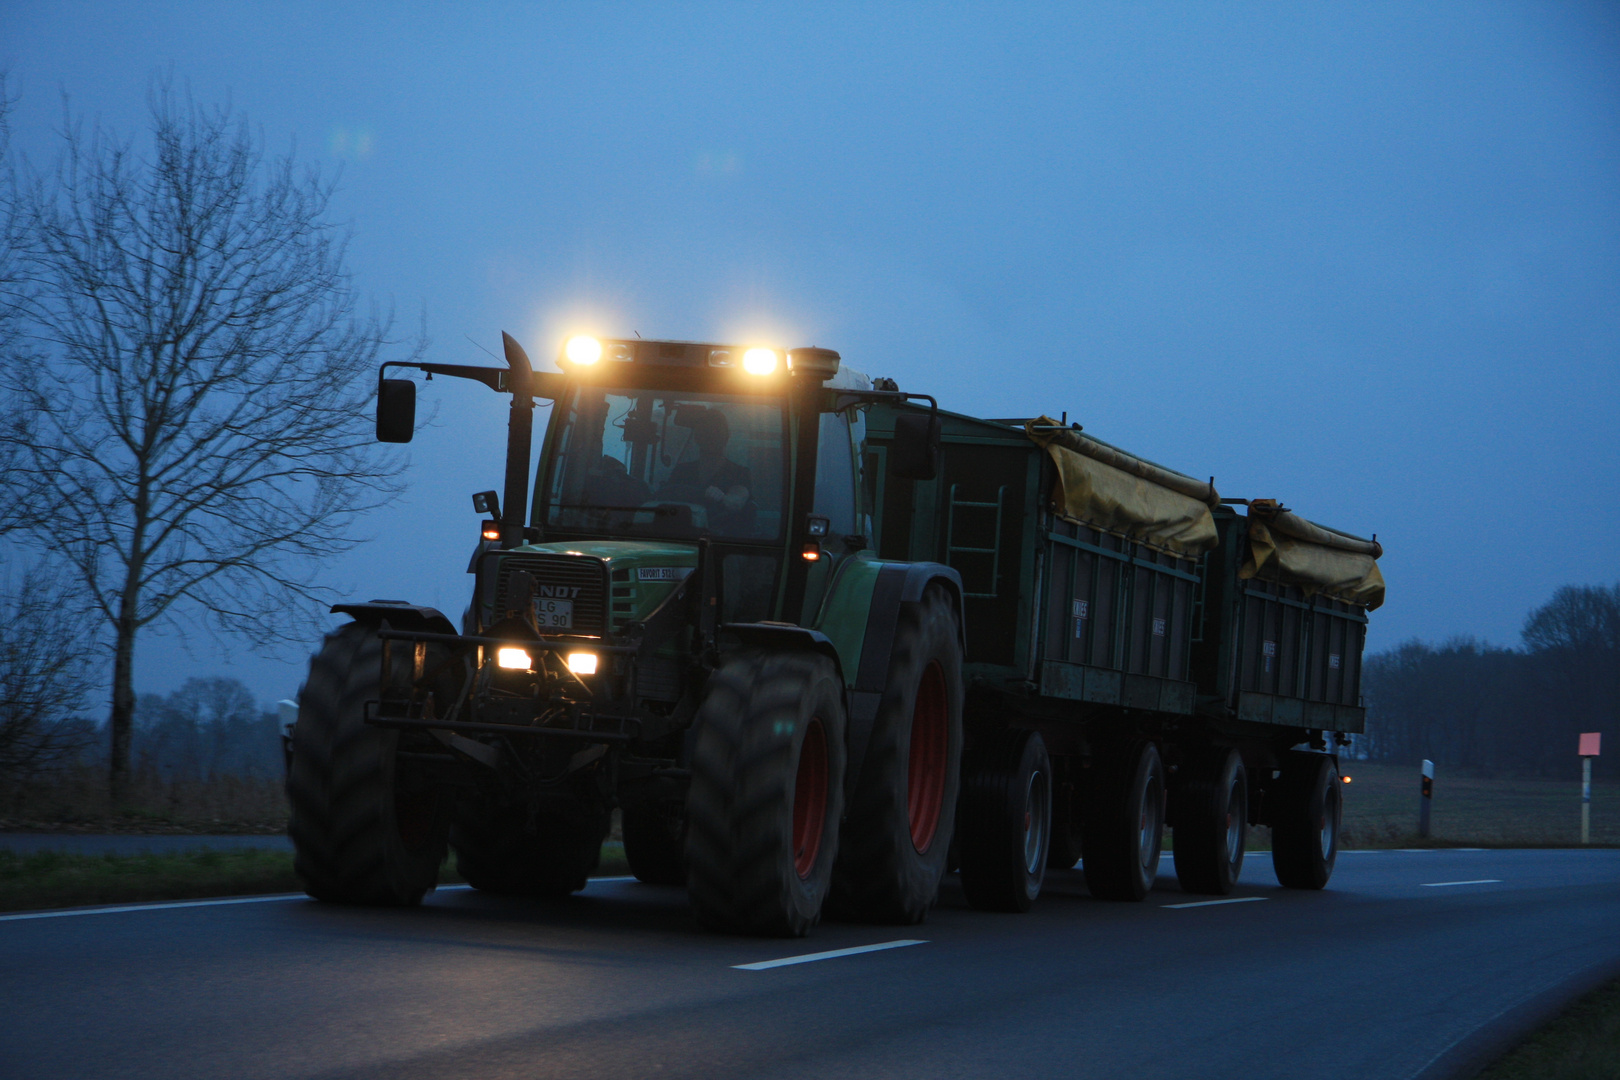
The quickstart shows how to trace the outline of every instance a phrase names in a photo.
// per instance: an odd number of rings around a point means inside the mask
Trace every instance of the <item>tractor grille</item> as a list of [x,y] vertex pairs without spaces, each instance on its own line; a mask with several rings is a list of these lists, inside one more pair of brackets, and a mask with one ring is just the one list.
[[602,636],[606,625],[607,589],[607,570],[604,561],[590,556],[538,554],[512,554],[501,558],[497,572],[496,591],[500,609],[510,608],[508,591],[510,575],[517,570],[532,574],[543,596],[548,587],[567,587],[572,594],[573,612],[573,626],[571,630],[557,632],[596,636]]

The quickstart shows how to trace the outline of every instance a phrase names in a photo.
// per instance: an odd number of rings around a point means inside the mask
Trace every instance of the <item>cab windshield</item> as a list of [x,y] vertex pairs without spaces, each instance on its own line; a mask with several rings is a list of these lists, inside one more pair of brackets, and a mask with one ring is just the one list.
[[544,524],[550,528],[614,535],[768,541],[780,537],[785,466],[784,413],[780,402],[769,398],[663,391],[616,391],[589,387],[577,388],[563,417],[543,492]]

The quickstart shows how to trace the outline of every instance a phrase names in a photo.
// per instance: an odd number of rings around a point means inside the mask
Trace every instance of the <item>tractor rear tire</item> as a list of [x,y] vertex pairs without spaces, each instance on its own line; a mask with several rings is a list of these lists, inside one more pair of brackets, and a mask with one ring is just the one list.
[[958,832],[962,886],[970,905],[982,910],[1026,912],[1041,891],[1047,867],[1052,807],[1052,768],[1041,734],[1017,729],[998,731],[975,745],[972,767],[963,784]]
[[622,829],[625,854],[632,874],[646,884],[684,886],[687,882],[687,868],[684,848],[686,831],[684,798],[666,793],[639,793],[635,799],[626,799],[622,809]]
[[468,798],[459,806],[449,840],[456,851],[458,872],[475,888],[492,893],[537,897],[562,897],[584,888],[591,872],[599,866],[601,847],[610,827],[610,812],[603,806],[584,803],[561,810],[548,810],[535,815],[532,826],[527,806],[505,805],[486,799]]
[[1140,902],[1154,886],[1162,849],[1165,782],[1165,770],[1155,744],[1144,739],[1101,751],[1088,774],[1087,807],[1082,838],[1084,871],[1088,889],[1096,898]]
[[746,653],[726,660],[710,677],[698,714],[687,804],[687,859],[690,902],[699,921],[716,930],[768,936],[803,936],[820,919],[837,853],[846,765],[843,689],[832,661],[815,653]]
[[1245,853],[1248,799],[1247,774],[1237,750],[1213,749],[1204,752],[1183,768],[1186,774],[1173,794],[1174,869],[1183,890],[1190,893],[1225,895],[1231,893],[1239,877]]
[[1342,783],[1336,760],[1327,754],[1293,751],[1286,753],[1270,808],[1273,838],[1273,863],[1278,882],[1288,888],[1323,889],[1335,867],[1342,814]]
[[954,606],[943,588],[927,588],[920,602],[902,606],[893,640],[888,675],[842,830],[828,910],[840,918],[891,924],[921,924],[937,897],[955,825],[962,742],[961,642]]
[[445,854],[448,828],[447,801],[431,787],[431,779],[395,757],[401,733],[364,722],[365,703],[380,699],[382,646],[375,627],[351,623],[330,634],[311,662],[308,679],[301,689],[287,784],[290,807],[289,834],[295,846],[294,868],[309,895],[327,902],[395,906],[415,905],[434,887]]

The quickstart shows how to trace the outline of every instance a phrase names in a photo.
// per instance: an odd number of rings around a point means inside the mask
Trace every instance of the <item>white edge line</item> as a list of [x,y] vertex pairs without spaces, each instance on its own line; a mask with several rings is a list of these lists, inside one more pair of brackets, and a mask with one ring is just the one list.
[[1232,898],[1164,905],[1160,906],[1165,909],[1184,909],[1233,904],[1268,900],[1270,897],[1260,896],[1245,896]]
[[1435,887],[1458,886],[1475,885],[1493,883],[1501,883],[1503,879],[1477,879],[1475,880],[1439,882],[1435,883],[1421,883],[1419,887]]
[[160,910],[260,903],[306,899],[306,893],[288,893],[274,895],[173,902],[167,902],[15,913],[0,915],[0,922]]
[[825,951],[745,964],[732,965],[733,969],[754,971],[770,969],[853,955],[893,949],[927,943],[924,939],[900,939],[892,941],[868,945]]

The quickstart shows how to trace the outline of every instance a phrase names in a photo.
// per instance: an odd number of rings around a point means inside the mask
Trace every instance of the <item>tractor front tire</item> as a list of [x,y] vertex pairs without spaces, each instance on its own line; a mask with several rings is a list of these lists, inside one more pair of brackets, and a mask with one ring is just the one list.
[[396,757],[400,733],[364,722],[365,703],[380,699],[382,646],[375,628],[352,622],[328,635],[320,651],[312,658],[308,679],[300,692],[287,786],[291,812],[288,831],[295,847],[294,869],[311,897],[328,902],[396,906],[415,905],[434,887],[446,850],[448,818],[443,797],[431,787],[431,777],[418,775]]
[[923,922],[937,895],[955,825],[963,732],[960,636],[954,607],[943,588],[927,588],[920,602],[903,606],[895,630],[887,679],[842,832],[829,905],[838,917],[879,923],[912,924]]
[[845,777],[845,723],[841,685],[831,660],[816,653],[748,653],[729,658],[711,675],[695,721],[696,732],[687,805],[687,859],[690,902],[700,922],[720,931],[769,936],[804,936],[822,914],[836,857]]

